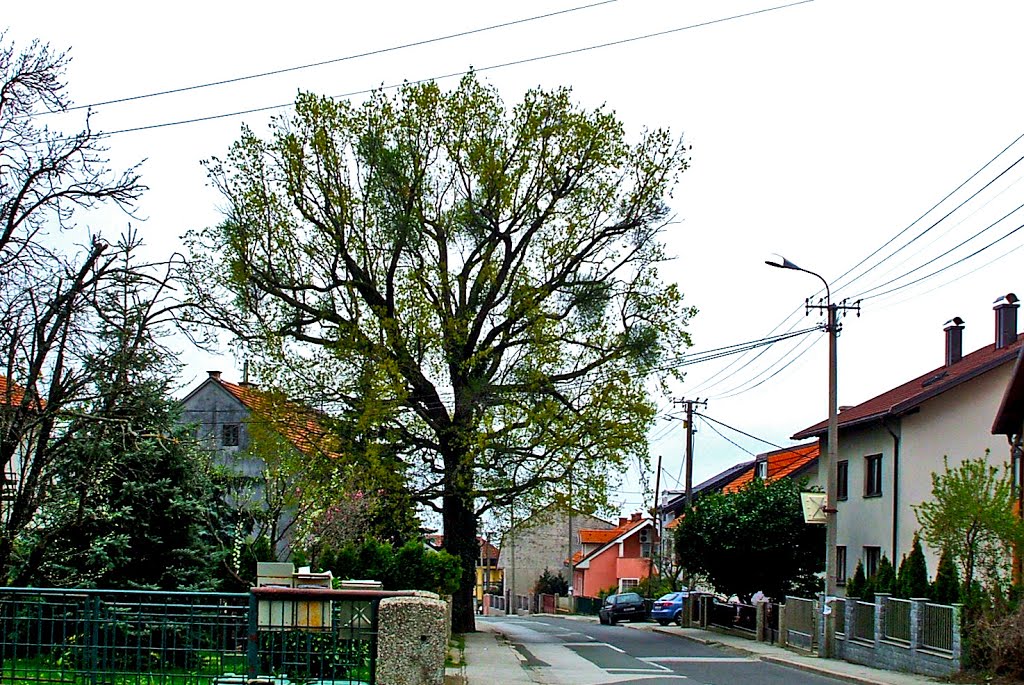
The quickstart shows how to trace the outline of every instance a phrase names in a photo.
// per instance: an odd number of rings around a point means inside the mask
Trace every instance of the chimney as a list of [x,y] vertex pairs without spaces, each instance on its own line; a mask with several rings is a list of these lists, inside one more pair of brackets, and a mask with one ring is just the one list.
[[1002,349],[1017,341],[1017,310],[1019,306],[1017,295],[1010,293],[996,300],[995,313],[995,349]]
[[221,371],[208,371],[209,378],[219,381],[221,380]]
[[619,517],[619,527],[625,526],[628,521],[628,519],[624,517]]
[[632,514],[631,518],[631,522],[636,522],[641,520],[642,518],[642,512],[637,512]]
[[962,356],[962,335],[964,321],[959,317],[955,317],[944,324],[945,337],[945,366],[950,366],[961,360]]

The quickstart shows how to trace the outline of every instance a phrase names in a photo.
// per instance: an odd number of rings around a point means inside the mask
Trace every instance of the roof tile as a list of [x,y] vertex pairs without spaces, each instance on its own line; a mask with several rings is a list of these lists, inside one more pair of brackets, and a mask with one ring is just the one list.
[[[925,401],[1001,365],[1014,359],[1024,343],[1024,336],[1020,336],[1014,343],[996,350],[994,343],[966,355],[954,364],[937,368],[851,408],[842,411],[838,418],[840,427],[847,427],[864,423],[887,416],[901,414],[918,406]],[[827,429],[827,419],[804,429],[792,436],[797,440],[824,434]]]

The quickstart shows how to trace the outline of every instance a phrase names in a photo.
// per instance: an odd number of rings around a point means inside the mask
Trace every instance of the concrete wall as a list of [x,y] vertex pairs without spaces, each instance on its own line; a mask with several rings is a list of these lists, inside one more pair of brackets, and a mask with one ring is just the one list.
[[447,604],[430,593],[420,593],[415,597],[394,597],[382,599],[379,606],[378,625],[378,648],[376,664],[376,684],[381,685],[443,685],[449,636],[447,628]]
[[[568,580],[568,568],[564,565],[570,556],[570,517],[565,510],[551,507],[537,512],[529,518],[519,523],[502,538],[498,565],[503,569],[506,590],[511,590],[513,594],[532,594],[534,585],[545,569],[554,574],[560,573]],[[571,554],[581,550],[577,531],[584,528],[595,529],[612,529],[614,525],[597,517],[573,512],[571,517],[572,529]]]

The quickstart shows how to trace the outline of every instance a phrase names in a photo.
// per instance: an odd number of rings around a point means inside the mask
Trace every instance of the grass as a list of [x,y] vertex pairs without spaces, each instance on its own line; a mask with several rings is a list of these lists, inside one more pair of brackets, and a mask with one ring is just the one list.
[[445,668],[458,668],[464,665],[465,661],[465,636],[461,634],[453,634],[449,643],[445,664]]

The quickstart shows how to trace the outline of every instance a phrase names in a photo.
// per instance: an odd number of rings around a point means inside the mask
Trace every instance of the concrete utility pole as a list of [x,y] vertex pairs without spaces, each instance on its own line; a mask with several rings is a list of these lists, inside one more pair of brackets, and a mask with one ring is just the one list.
[[686,436],[685,469],[685,502],[688,509],[692,505],[692,483],[693,465],[694,445],[693,438],[694,434],[693,419],[693,411],[694,405],[707,406],[707,400],[698,399],[694,400],[681,399],[673,401],[673,404],[681,405],[685,405],[686,416],[685,420]]
[[[708,401],[699,399],[693,400],[682,399],[673,401],[673,404],[680,404],[685,405],[686,417],[685,421],[686,435],[685,474],[685,506],[688,511],[692,506],[692,484],[694,445],[693,438],[694,434],[693,413],[694,404],[706,407]],[[690,580],[684,564],[684,571],[682,579],[682,584],[689,589]]]
[[819,647],[819,655],[830,659],[835,653],[835,617],[830,604],[836,593],[836,544],[837,538],[836,503],[838,448],[837,346],[837,340],[839,332],[838,311],[854,310],[860,315],[860,301],[850,305],[832,303],[829,284],[821,275],[798,266],[779,255],[777,260],[766,260],[766,264],[775,267],[805,272],[816,277],[823,283],[826,295],[824,304],[811,304],[810,299],[804,300],[807,314],[813,309],[827,311],[826,331],[829,336],[829,351],[828,368],[829,386],[827,434],[827,455],[823,465],[826,470],[826,500],[824,510],[826,521],[825,584],[823,601],[824,623],[824,638]]

